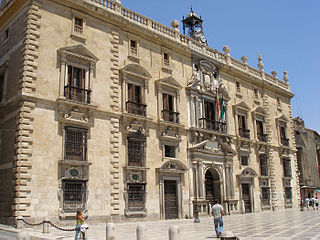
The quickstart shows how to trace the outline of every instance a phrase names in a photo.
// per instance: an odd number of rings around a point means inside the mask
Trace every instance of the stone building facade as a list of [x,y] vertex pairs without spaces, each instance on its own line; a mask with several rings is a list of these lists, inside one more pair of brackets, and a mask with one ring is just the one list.
[[320,136],[318,132],[313,130],[305,127],[304,121],[298,117],[294,119],[294,125],[296,142],[297,154],[297,158],[299,173],[299,177],[301,196],[301,200],[304,200],[307,196],[308,198],[315,197],[320,197]]
[[[189,37],[178,32],[179,21],[173,21],[171,29],[122,6],[120,1],[68,0],[9,0],[1,2],[0,13],[0,177],[3,187],[0,196],[0,222],[12,222],[20,214],[35,222],[49,216],[58,220],[73,219],[76,209],[83,209],[89,220],[127,221],[134,219],[164,219],[192,217],[195,210],[205,215],[214,198],[218,198],[224,205],[228,213],[249,212],[273,209],[297,208],[300,197],[290,99],[294,96],[290,91],[286,71],[282,82],[277,77],[277,73],[265,74],[262,59],[259,55],[259,70],[247,65],[245,56],[239,61],[231,57],[227,46],[220,52],[208,47],[203,32],[202,21],[192,10],[183,20],[184,28],[190,27],[194,30]],[[200,29],[192,28],[191,24],[196,23]]]

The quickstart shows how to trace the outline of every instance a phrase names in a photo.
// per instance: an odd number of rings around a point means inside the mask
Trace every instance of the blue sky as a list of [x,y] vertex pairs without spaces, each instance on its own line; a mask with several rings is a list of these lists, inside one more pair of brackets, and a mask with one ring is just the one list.
[[[320,63],[320,0],[202,0],[192,0],[193,10],[204,19],[204,32],[210,46],[221,51],[224,45],[228,45],[231,49],[230,54],[239,60],[244,55],[248,57],[248,64],[257,68],[257,57],[259,51],[263,59],[265,73],[270,73],[274,70],[278,72],[278,78],[282,79],[284,70],[288,71],[289,82],[291,90],[295,95],[292,101],[293,117],[300,116],[305,122],[306,127],[316,130],[320,133],[320,79],[319,75]],[[190,10],[190,0],[122,0],[122,5],[165,25],[170,26],[173,19],[181,20]],[[182,24],[180,23],[180,30],[182,33]]]

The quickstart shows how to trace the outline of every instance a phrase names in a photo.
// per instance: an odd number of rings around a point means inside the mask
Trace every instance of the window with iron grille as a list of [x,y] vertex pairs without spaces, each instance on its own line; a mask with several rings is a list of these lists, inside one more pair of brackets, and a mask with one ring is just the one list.
[[86,194],[86,182],[84,181],[80,181],[64,180],[63,183],[63,207],[64,211],[69,212],[67,211],[72,212],[77,210],[80,209],[84,210],[85,208]]
[[292,177],[291,168],[291,163],[290,159],[283,159],[284,176],[285,177]]
[[137,131],[137,133],[132,134],[128,136],[128,166],[142,166],[144,165],[145,143],[146,138],[145,137],[140,131]]
[[83,33],[83,19],[76,17],[75,16],[74,23],[74,32],[81,34]]
[[128,184],[128,209],[130,210],[137,211],[141,211],[145,209],[145,202],[146,198],[145,188],[145,184]]
[[262,201],[263,201],[265,202],[270,200],[270,188],[268,187],[263,187],[261,188],[262,194]]
[[87,161],[87,135],[88,131],[89,130],[80,128],[72,127],[66,127],[65,130],[65,159],[70,160]]
[[246,166],[250,165],[249,164],[249,160],[248,156],[244,155],[240,156],[241,161],[241,165]]

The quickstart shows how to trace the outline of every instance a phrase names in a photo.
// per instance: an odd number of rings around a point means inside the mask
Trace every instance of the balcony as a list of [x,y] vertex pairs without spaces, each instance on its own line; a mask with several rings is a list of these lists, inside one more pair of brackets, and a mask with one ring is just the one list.
[[126,109],[128,113],[144,116],[146,116],[146,109],[147,105],[146,104],[138,103],[131,101],[127,101],[126,104]]
[[250,130],[249,129],[239,128],[239,133],[240,137],[247,138],[249,139],[250,137]]
[[281,143],[283,146],[287,146],[288,148],[289,144],[289,139],[288,139],[284,137],[281,138]]
[[261,142],[267,142],[267,139],[268,135],[267,134],[259,133],[258,136],[258,140]]
[[90,100],[91,90],[87,89],[82,89],[80,88],[67,85],[64,89],[64,96],[68,99],[79,102],[84,103],[90,104]]
[[163,109],[165,110],[162,110],[162,117],[165,121],[169,121],[175,123],[179,123],[179,114],[180,114],[179,112],[175,112],[167,110]]
[[227,132],[226,123],[224,122],[215,121],[210,119],[203,118],[199,119],[199,120],[201,127],[208,130],[212,130],[220,132]]

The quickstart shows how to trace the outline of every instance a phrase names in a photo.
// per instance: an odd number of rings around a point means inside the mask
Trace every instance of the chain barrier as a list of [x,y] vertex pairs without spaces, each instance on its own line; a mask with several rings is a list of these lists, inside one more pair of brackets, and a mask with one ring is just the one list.
[[57,226],[50,221],[49,224],[55,228],[62,231],[75,231],[75,229],[65,229],[58,226]]
[[36,223],[32,224],[34,223],[30,223],[26,222],[23,218],[22,220],[23,222],[28,225],[33,226],[39,226],[43,224],[45,222],[43,221],[39,223]]
[[39,226],[45,223],[48,223],[53,227],[59,230],[64,231],[75,231],[75,229],[68,229],[62,228],[54,224],[50,221],[43,221],[39,223],[29,223],[24,220],[25,219],[20,219],[23,220],[21,221],[28,225],[33,226]]

